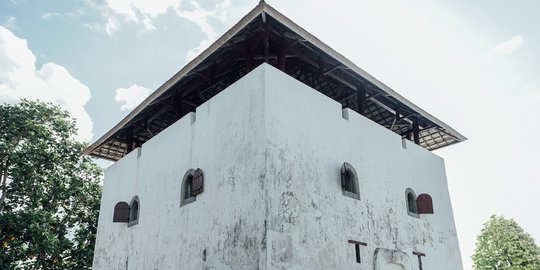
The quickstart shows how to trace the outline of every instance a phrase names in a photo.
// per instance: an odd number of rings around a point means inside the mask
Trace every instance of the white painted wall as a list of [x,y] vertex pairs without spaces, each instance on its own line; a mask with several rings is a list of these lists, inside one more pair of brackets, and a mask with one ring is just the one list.
[[[196,113],[186,116],[110,167],[106,172],[93,269],[381,269],[418,269],[417,257],[412,255],[413,250],[428,254],[423,260],[424,269],[454,270],[462,267],[446,180],[443,159],[408,141],[405,150],[399,136],[350,110],[341,111],[341,105],[267,64],[263,64],[240,80],[198,108]],[[200,167],[204,171],[205,189],[196,202],[180,207],[180,182],[187,169]],[[427,193],[433,197],[435,214],[413,218],[406,211],[405,190],[410,187],[418,194]],[[129,228],[123,223],[112,223],[114,205],[119,201],[129,202],[137,194],[141,200],[139,224]],[[354,166],[360,178],[360,201],[342,195],[340,183],[340,167],[345,160]],[[362,265],[355,262],[354,245],[347,243],[348,239],[366,242],[369,246],[361,247]]]

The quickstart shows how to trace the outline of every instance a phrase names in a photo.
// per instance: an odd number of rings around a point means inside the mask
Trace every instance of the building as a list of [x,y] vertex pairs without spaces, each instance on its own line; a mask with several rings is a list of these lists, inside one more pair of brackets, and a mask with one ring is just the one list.
[[443,159],[430,152],[467,139],[444,123],[418,107],[364,71],[262,1],[229,31],[159,88],[110,131],[85,150],[86,154],[117,161],[106,170],[94,259],[94,269],[371,269],[377,270],[412,269],[456,270],[462,267]]

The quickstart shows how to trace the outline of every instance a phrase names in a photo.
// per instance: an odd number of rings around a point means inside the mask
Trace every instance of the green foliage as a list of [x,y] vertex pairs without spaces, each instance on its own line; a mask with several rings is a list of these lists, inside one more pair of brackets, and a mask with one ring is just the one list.
[[101,189],[100,182],[102,170],[92,159],[81,154],[86,145],[73,139],[76,133],[75,122],[65,111],[49,103],[24,101],[16,105],[0,104],[0,269],[91,269]]
[[476,249],[472,258],[475,270],[540,270],[540,248],[534,243],[534,239],[528,234],[512,219],[506,219],[503,217],[491,216],[490,220],[485,224],[480,234],[477,238]]

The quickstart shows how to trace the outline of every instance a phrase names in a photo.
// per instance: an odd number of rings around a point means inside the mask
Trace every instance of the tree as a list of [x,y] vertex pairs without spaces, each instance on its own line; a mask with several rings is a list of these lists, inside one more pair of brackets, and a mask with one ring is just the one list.
[[507,219],[493,215],[490,219],[484,226],[480,234],[477,238],[475,253],[472,257],[475,270],[540,270],[540,249],[535,243],[533,238],[527,233],[512,219]]
[[0,269],[90,269],[92,262],[101,189],[100,181],[103,170],[90,158],[81,154],[86,145],[75,140],[75,120],[57,106],[47,103],[24,100],[17,105],[0,104],[0,265]]

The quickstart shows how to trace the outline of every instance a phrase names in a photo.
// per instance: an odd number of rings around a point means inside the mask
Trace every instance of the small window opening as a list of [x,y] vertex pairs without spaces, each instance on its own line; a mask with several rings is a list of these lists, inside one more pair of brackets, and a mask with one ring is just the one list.
[[367,246],[367,244],[366,243],[353,240],[348,240],[348,243],[353,244],[355,245],[355,249],[356,261],[357,263],[361,263],[360,248],[360,246]]
[[199,167],[197,170],[189,169],[185,174],[182,181],[181,200],[181,206],[191,203],[195,201],[197,195],[203,192],[203,172]]
[[185,198],[191,198],[192,196],[193,179],[193,175],[189,175],[186,181],[184,193]]
[[132,212],[131,217],[132,215],[132,220],[130,221],[134,221],[138,219],[138,213],[139,207],[138,202],[135,201],[133,204],[132,208]]
[[410,192],[407,196],[408,200],[408,211],[414,213],[418,212],[415,206],[415,199],[413,194],[411,193]]
[[128,227],[134,226],[134,225],[138,224],[139,220],[140,204],[140,202],[138,196],[135,196],[132,200],[130,204],[129,220]]
[[344,162],[341,168],[341,177],[342,191],[343,195],[356,199],[360,199],[359,192],[359,188],[358,179],[356,171],[352,165],[346,162]]
[[406,196],[407,208],[408,214],[415,217],[419,217],[417,209],[416,198],[416,196],[413,190],[409,188],[406,191]]

